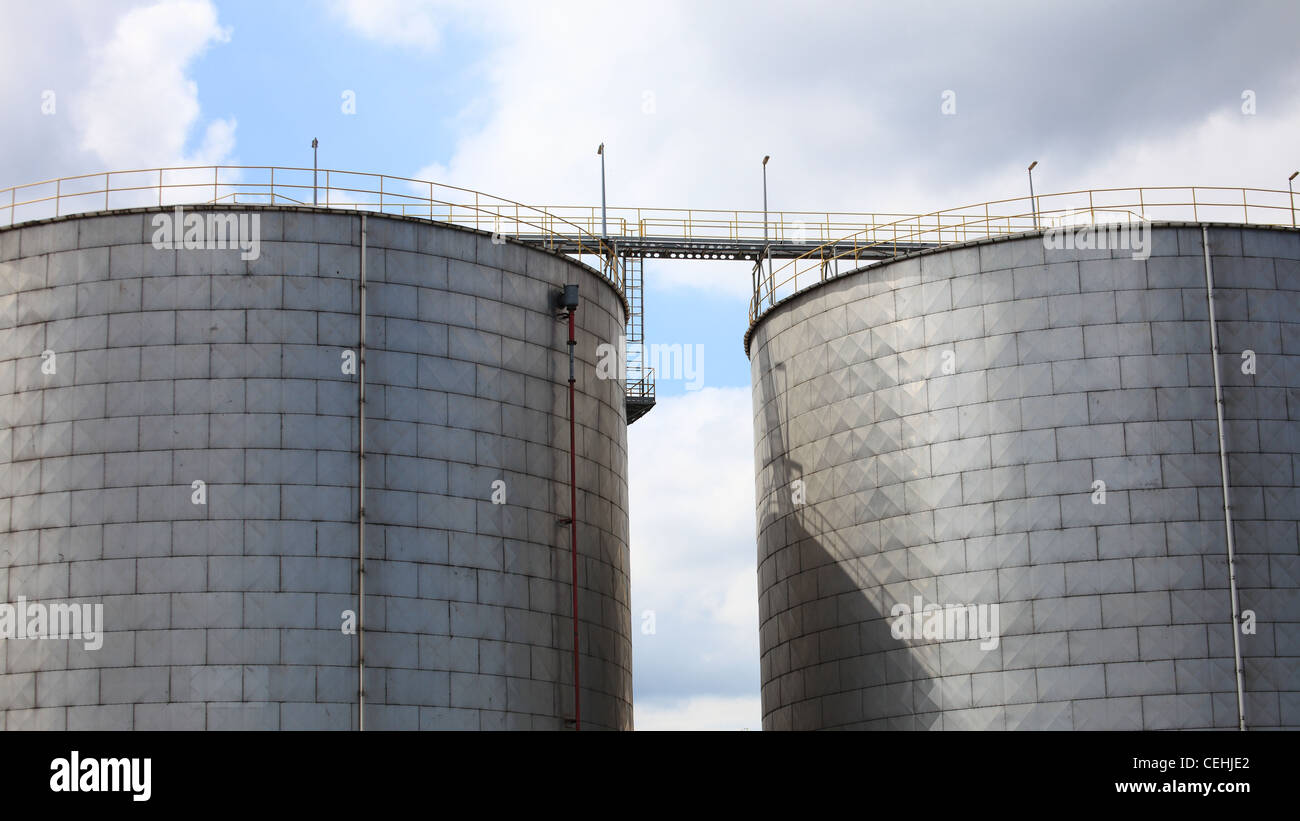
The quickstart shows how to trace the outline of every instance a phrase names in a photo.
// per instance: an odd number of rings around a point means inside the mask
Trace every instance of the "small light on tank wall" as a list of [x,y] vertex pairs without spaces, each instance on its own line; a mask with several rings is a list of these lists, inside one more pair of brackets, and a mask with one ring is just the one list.
[[576,284],[566,284],[562,290],[556,292],[555,297],[555,305],[558,310],[567,312],[576,310],[579,304],[579,286]]

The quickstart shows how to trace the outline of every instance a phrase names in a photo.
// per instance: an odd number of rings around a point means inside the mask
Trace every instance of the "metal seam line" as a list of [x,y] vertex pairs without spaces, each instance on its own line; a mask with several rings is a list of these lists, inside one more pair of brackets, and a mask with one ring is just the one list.
[[358,708],[358,731],[364,731],[364,634],[365,627],[364,600],[365,546],[364,532],[365,526],[365,412],[366,392],[365,369],[366,337],[366,272],[367,216],[361,214],[361,249],[359,291],[359,350],[358,354],[359,398],[358,521]]
[[1239,605],[1235,571],[1234,541],[1224,422],[1222,384],[1220,380],[1219,355],[1214,298],[1214,291],[1208,227],[1202,224],[1203,253],[1206,279],[1207,297],[1219,448],[1228,569],[1230,588],[1235,677],[1239,730],[1245,730],[1243,673],[1239,634]]

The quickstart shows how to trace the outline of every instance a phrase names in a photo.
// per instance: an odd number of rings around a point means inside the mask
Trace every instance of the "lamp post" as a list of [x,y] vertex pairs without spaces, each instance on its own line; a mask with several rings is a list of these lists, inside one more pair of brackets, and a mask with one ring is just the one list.
[[1035,229],[1039,227],[1039,221],[1036,201],[1034,196],[1032,174],[1033,169],[1037,166],[1037,161],[1033,161],[1028,167],[1028,172],[1031,204],[1034,220]]
[[599,145],[597,153],[601,158],[601,186],[602,208],[602,241],[607,243],[606,196],[605,167],[604,142]]
[[314,137],[310,146],[313,148],[313,204],[315,207],[318,203],[317,184],[317,158],[318,140]]
[[762,162],[763,187],[764,235],[764,252],[767,259],[767,264],[769,279],[769,288],[772,288],[772,272],[769,237],[768,230],[768,205],[766,171],[766,166],[770,159],[770,155],[764,155]]
[[1295,205],[1294,201],[1293,180],[1298,176],[1300,176],[1300,170],[1292,174],[1288,179],[1288,188],[1290,196],[1290,202],[1293,224],[1293,228],[1297,227],[1296,218]]

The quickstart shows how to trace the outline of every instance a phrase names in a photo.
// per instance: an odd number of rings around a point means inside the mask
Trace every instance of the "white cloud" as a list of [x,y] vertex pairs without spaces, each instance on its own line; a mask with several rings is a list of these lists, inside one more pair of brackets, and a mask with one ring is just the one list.
[[[753,288],[752,275],[753,261],[694,261],[689,263],[668,259],[646,260],[644,271],[644,278],[652,278],[657,287],[672,291],[697,290],[729,297],[750,298]],[[781,261],[774,261],[774,265],[780,265]]]
[[732,575],[725,588],[722,599],[715,612],[719,623],[744,630],[754,629],[758,622],[757,593],[757,583],[755,567],[750,566],[743,571]]
[[[648,580],[679,580],[697,590],[695,573],[705,561],[732,565],[733,558],[725,550],[739,538],[752,543],[754,526],[751,398],[749,388],[705,388],[698,391],[660,399],[654,411],[629,428],[632,492],[633,577]],[[688,468],[680,459],[682,452],[695,456]],[[752,568],[755,559],[752,550],[744,557]]]
[[[145,4],[134,2],[71,3],[61,0],[7,7],[5,25],[0,28],[0,74],[7,78],[0,86],[0,109],[5,112],[6,150],[0,158],[0,176],[8,185],[95,171],[229,161],[234,148],[235,119],[203,120],[198,89],[190,74],[192,64],[210,45],[227,42],[230,33],[219,25],[215,8],[209,0],[183,0]],[[41,106],[45,92],[53,92],[54,112],[44,112]],[[130,197],[125,196],[113,205],[128,205]]]
[[214,43],[228,42],[230,33],[218,24],[216,10],[208,0],[175,0],[133,9],[118,19],[107,41],[92,50],[88,85],[74,96],[74,114],[80,148],[97,157],[104,168],[136,168],[172,164],[215,164],[226,160],[234,149],[234,119],[218,119],[208,124],[196,149],[188,152],[185,147],[200,116],[197,84],[185,74],[190,63]]
[[[757,581],[755,567],[751,402],[748,388],[709,388],[660,400],[654,410],[629,429],[632,587],[637,710],[643,693],[651,697],[707,693],[728,697],[757,689],[758,669]],[[640,626],[644,610],[655,611],[656,634],[641,634]]]
[[444,21],[463,10],[463,3],[435,0],[336,0],[333,10],[342,17],[348,26],[365,36],[383,43],[414,47],[423,50],[434,50],[441,44]]
[[1140,135],[1123,142],[1082,169],[1061,175],[1065,186],[1089,184],[1097,188],[1109,184],[1124,185],[1138,177],[1145,185],[1185,185],[1189,183],[1224,186],[1256,185],[1267,188],[1286,189],[1286,176],[1300,166],[1300,152],[1296,148],[1296,134],[1300,132],[1300,99],[1283,98],[1259,103],[1269,107],[1255,115],[1245,115],[1235,108],[1217,111],[1191,122],[1171,135],[1156,138]]
[[[473,119],[448,156],[431,158],[417,174],[531,203],[599,203],[598,142],[606,142],[610,206],[761,208],[760,158],[769,152],[770,207],[877,212],[926,212],[1025,194],[1027,162],[1038,159],[1039,193],[1102,186],[1205,183],[1277,187],[1286,155],[1294,156],[1295,121],[1286,104],[1300,85],[1297,56],[1277,29],[1295,23],[1296,11],[1265,5],[1241,7],[1231,23],[1210,9],[1101,2],[1036,11],[951,5],[919,9],[908,4],[840,4],[811,0],[796,11],[783,4],[754,3],[738,16],[730,6],[666,1],[654,7],[583,2],[530,5],[486,3],[468,12],[484,42],[475,44],[485,65]],[[742,292],[748,276],[704,276],[696,264],[665,266],[659,280],[674,287]],[[1127,21],[1108,36],[1044,39],[1043,29],[1088,32],[1113,13]],[[1229,123],[1243,83],[1259,90],[1259,115]],[[957,116],[941,115],[941,91],[956,90]],[[1189,58],[1185,41],[1194,31],[1205,57]],[[864,31],[890,31],[863,48]],[[1068,80],[1072,66],[1087,66],[1081,81]]]
[[759,696],[726,697],[698,696],[683,699],[659,699],[647,698],[636,700],[634,707],[634,725],[636,730],[655,731],[690,730],[709,731],[761,730],[761,706]]

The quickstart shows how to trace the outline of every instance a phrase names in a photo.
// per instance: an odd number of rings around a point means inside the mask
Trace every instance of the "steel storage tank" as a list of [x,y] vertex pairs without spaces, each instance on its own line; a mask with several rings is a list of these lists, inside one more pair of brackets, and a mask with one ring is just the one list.
[[[1237,728],[1239,691],[1247,728],[1300,728],[1300,232],[1218,224],[1158,223],[1150,227],[1149,259],[1125,249],[1077,251],[1036,232],[919,252],[822,282],[766,309],[747,334],[754,396],[763,722],[765,729],[1108,729]],[[1241,629],[1235,648],[1223,490],[1227,483]],[[1223,414],[1221,451],[1210,324],[1217,334]],[[1206,262],[1216,292],[1210,321]]]
[[573,726],[567,326],[556,318],[555,295],[565,284],[578,283],[576,402],[582,729],[632,727],[625,410],[621,383],[595,376],[598,344],[616,344],[627,319],[623,294],[597,271],[557,254],[427,220],[288,207],[187,207],[186,216],[250,216],[258,225],[259,252],[158,247],[158,220],[172,208],[101,212],[0,228],[0,587],[8,602],[102,604],[102,646],[79,640],[0,640],[0,709],[5,729],[357,729],[359,638],[346,613],[358,611],[362,228],[365,224],[364,729],[560,729]]

